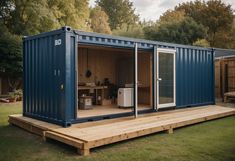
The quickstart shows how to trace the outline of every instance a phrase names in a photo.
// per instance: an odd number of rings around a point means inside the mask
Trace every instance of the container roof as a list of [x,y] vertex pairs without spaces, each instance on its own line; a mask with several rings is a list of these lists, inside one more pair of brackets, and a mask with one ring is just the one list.
[[215,48],[215,58],[218,59],[231,57],[235,57],[235,50],[233,49],[225,49]]
[[175,49],[180,48],[192,49],[205,50],[212,50],[212,48],[208,48],[195,46],[179,44],[154,41],[142,39],[140,39],[125,37],[111,35],[103,34],[92,32],[86,32],[78,30],[75,30],[68,26],[65,26],[60,29],[52,31],[41,33],[37,35],[24,37],[24,40],[30,40],[38,38],[40,38],[52,35],[59,34],[63,32],[67,32],[72,33],[78,36],[78,43],[82,43],[87,44],[110,46],[119,47],[125,47],[129,48],[133,47],[136,42],[138,44],[138,48],[143,49],[151,49],[155,46],[162,48],[171,48]]
[[133,47],[134,43],[138,43],[140,48],[147,49],[153,48],[153,46],[163,47],[168,48],[177,48],[177,47],[194,49],[205,50],[212,50],[212,48],[199,47],[197,46],[187,45],[171,43],[155,41],[148,40],[142,39],[132,38],[119,36],[103,34],[92,32],[86,32],[78,30],[74,30],[74,31],[79,37],[79,41],[82,43],[84,43],[99,44],[112,45],[110,46],[117,45],[129,47]]

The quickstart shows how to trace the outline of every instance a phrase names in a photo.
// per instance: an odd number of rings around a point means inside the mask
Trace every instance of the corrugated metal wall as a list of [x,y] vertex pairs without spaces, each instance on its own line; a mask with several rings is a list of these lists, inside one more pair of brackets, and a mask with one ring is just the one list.
[[25,115],[42,119],[50,120],[51,122],[60,123],[62,124],[64,111],[63,110],[63,100],[64,98],[60,95],[64,92],[59,89],[60,84],[64,83],[64,77],[65,73],[64,69],[65,65],[64,56],[65,47],[63,44],[59,45],[55,45],[55,40],[59,40],[64,41],[64,32],[55,32],[50,34],[26,38],[24,41],[24,111],[24,115]]
[[24,90],[23,113],[26,116],[32,117],[58,124],[65,126],[69,126],[72,120],[76,119],[76,87],[76,75],[75,71],[76,71],[75,65],[77,49],[77,38],[74,34],[70,27],[64,27],[62,29],[50,32],[40,34],[35,36],[31,36],[24,39],[23,43],[24,71]]
[[213,52],[210,50],[205,50],[194,48],[196,49],[184,48],[177,48],[176,57],[176,106],[179,107],[196,106],[200,105],[213,104],[214,102],[214,75]]
[[176,107],[178,108],[203,105],[214,104],[215,100],[214,99],[214,54],[212,50],[213,49],[209,49],[191,46],[177,45],[178,44],[172,45],[163,45],[159,44],[158,47],[161,48],[167,48],[176,49]]

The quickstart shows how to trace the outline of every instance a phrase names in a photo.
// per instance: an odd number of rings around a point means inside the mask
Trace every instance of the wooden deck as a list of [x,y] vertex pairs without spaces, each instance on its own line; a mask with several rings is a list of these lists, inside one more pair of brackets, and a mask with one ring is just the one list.
[[165,131],[169,133],[173,133],[173,129],[205,121],[224,117],[229,116],[235,114],[235,109],[226,107],[216,106],[202,106],[204,107],[199,107],[176,110],[147,114],[142,115],[136,119],[132,117],[128,117],[106,120],[94,122],[90,122],[78,124],[75,124],[68,128],[64,128],[56,125],[21,116],[22,115],[13,115],[9,116],[9,123],[20,127],[34,133],[42,136],[45,140],[49,139],[53,139],[75,147],[81,155],[88,155],[92,148],[134,138],[158,132]]

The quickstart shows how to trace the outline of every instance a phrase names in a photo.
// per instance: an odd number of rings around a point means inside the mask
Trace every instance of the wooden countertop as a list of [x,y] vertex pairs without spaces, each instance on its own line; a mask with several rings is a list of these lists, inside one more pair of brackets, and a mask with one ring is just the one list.
[[109,87],[106,86],[78,86],[78,90],[83,90],[96,89],[105,89]]

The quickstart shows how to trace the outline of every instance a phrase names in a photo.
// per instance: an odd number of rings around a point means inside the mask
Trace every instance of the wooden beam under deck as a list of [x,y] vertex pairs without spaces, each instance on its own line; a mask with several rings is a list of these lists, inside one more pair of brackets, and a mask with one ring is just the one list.
[[59,126],[29,118],[18,115],[13,115],[9,116],[9,123],[20,127],[29,131],[43,136],[46,140],[47,138],[56,140],[72,146],[78,149],[78,152],[82,155],[87,155],[90,153],[90,149],[101,146],[142,136],[162,131],[166,131],[167,133],[172,134],[174,129],[185,126],[206,121],[233,115],[235,114],[235,109],[233,108],[223,107],[214,105],[212,106],[207,106],[190,108],[170,111],[160,112],[148,114],[141,115],[139,118],[135,119],[132,117],[127,117],[107,120],[101,121],[84,123],[80,124],[75,124],[68,128],[64,128]]

